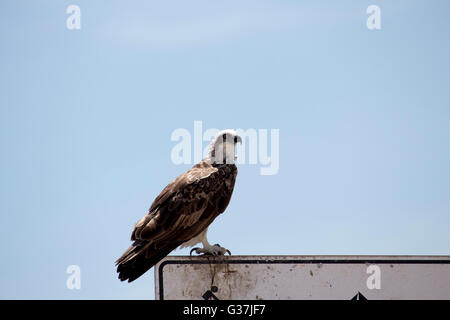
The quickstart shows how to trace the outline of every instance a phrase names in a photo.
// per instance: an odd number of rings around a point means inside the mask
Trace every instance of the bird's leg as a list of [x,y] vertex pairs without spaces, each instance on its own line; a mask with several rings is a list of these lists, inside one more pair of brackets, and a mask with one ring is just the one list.
[[224,253],[228,253],[231,256],[231,252],[227,249],[222,247],[218,244],[210,245],[206,238],[206,237],[202,240],[203,248],[193,248],[190,252],[190,256],[195,250],[195,253],[200,254],[214,256],[222,256],[226,254]]

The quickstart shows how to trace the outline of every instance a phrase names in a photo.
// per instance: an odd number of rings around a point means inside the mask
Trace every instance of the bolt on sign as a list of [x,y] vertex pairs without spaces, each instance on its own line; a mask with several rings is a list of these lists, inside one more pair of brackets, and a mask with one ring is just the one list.
[[173,299],[224,300],[236,299],[249,300],[278,299],[334,299],[353,300],[392,299],[450,299],[450,256],[245,256],[201,257],[169,256],[155,266],[155,279],[156,299],[164,300]]

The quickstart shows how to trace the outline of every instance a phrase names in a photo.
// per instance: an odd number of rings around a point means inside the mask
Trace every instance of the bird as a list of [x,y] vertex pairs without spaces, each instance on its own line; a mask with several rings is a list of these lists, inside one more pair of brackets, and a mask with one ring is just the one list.
[[238,171],[235,162],[235,148],[238,142],[242,144],[242,139],[234,130],[228,129],[219,132],[210,142],[207,156],[197,163],[190,169],[179,176],[164,188],[154,200],[147,214],[136,223],[131,235],[132,244],[115,262],[119,279],[123,281],[133,282],[160,261],[176,248],[192,247],[201,242],[203,246],[194,248],[190,251],[200,255],[220,256],[232,253],[218,244],[211,245],[208,241],[207,236],[208,228],[215,218],[226,210],[232,195]]

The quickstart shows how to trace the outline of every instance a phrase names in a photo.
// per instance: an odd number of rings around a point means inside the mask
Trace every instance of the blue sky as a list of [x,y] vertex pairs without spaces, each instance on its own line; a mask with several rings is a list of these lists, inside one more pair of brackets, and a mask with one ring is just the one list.
[[[131,230],[164,186],[191,166],[172,164],[170,157],[172,148],[171,133],[179,127],[192,131],[194,120],[202,120],[204,128],[280,129],[280,169],[277,175],[260,176],[259,166],[242,164],[230,206],[210,227],[209,238],[240,255],[313,254],[450,254],[450,88],[450,26],[448,1],[78,1],[8,1],[0,3],[0,211],[1,239],[0,298],[25,299],[154,299],[153,269],[131,284],[118,281],[113,261],[128,247]],[[366,8],[373,3],[381,7],[381,30],[366,29]],[[81,30],[66,29],[66,8],[73,3],[81,8]],[[81,266],[81,290],[66,289],[66,268],[70,265]],[[184,249],[172,254],[187,254]]]

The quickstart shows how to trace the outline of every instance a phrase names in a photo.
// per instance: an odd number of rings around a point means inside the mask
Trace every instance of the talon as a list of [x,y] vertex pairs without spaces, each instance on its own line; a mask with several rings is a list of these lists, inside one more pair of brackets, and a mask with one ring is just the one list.
[[215,257],[220,256],[224,256],[227,252],[229,256],[231,254],[230,250],[227,249],[222,247],[218,244],[213,245],[207,248],[198,248],[198,247],[191,249],[190,254],[191,257],[193,253],[194,252],[199,255],[204,256],[211,256]]
[[219,244],[215,244],[213,247],[215,248],[213,252],[215,256],[224,256],[227,252],[230,256],[231,254],[231,252],[229,250],[225,248],[220,246]]

